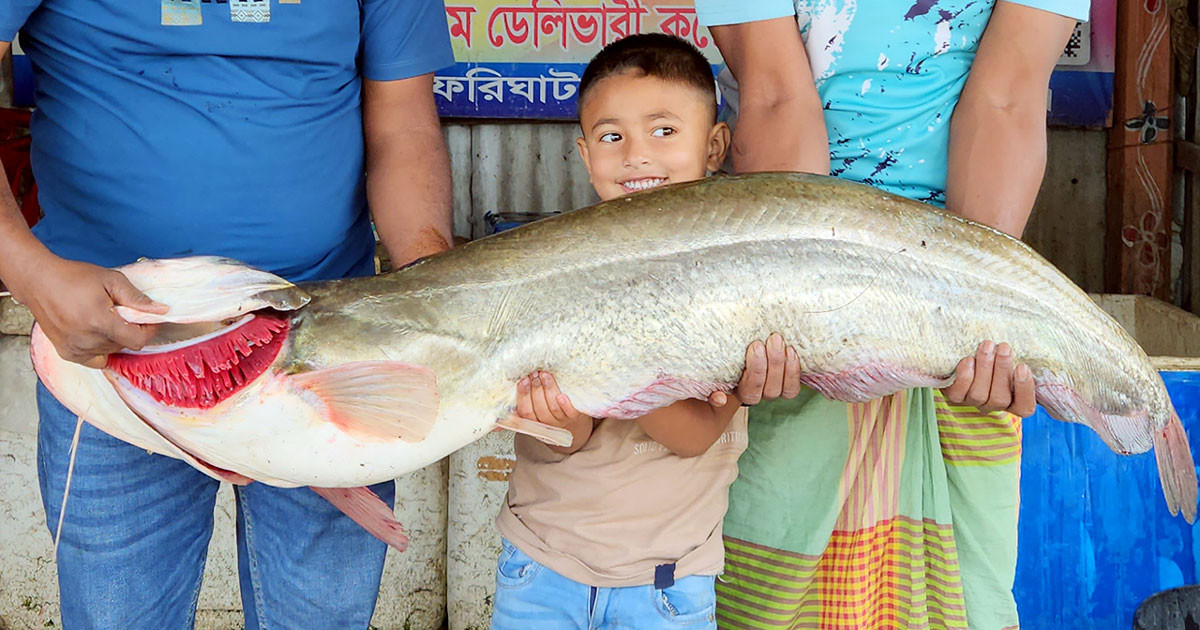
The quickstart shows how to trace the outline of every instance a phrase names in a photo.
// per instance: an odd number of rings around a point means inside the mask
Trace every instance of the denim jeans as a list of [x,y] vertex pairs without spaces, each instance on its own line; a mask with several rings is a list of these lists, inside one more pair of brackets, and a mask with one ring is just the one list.
[[[180,460],[154,454],[116,439],[85,423],[82,428],[56,561],[64,629],[176,630],[192,628],[213,522],[214,503],[219,484]],[[308,488],[282,489],[256,483],[235,488],[240,586],[247,630],[366,628],[374,611],[387,547]],[[43,504],[52,535],[57,527],[76,418],[39,383],[38,473]],[[394,482],[386,482],[371,488],[389,505],[394,503]]]
[[610,628],[634,630],[680,629],[715,630],[715,576],[689,576],[676,579],[673,585],[661,590],[652,585],[607,588],[590,586],[573,581],[538,563],[508,541],[503,540],[497,567],[492,630],[588,630]]

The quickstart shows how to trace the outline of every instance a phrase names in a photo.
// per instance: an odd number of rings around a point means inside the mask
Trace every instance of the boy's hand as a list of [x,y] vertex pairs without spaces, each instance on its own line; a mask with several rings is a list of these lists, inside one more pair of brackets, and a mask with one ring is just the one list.
[[989,340],[980,344],[975,355],[961,360],[956,369],[955,382],[942,390],[948,402],[978,407],[982,412],[1005,411],[1023,418],[1031,415],[1036,411],[1035,384],[1028,366],[1024,364],[1014,366],[1013,350],[1007,343],[995,344]]
[[517,415],[549,425],[569,429],[571,424],[592,419],[575,409],[567,396],[561,393],[552,375],[546,372],[537,371],[518,381]]
[[[772,333],[765,344],[756,340],[747,348],[745,366],[735,393],[744,405],[753,405],[765,400],[780,398],[790,399],[796,397],[801,390],[799,357],[794,348],[785,345],[783,337],[778,333]],[[723,407],[727,402],[728,398],[726,393],[718,391],[710,394],[708,401],[715,407]]]

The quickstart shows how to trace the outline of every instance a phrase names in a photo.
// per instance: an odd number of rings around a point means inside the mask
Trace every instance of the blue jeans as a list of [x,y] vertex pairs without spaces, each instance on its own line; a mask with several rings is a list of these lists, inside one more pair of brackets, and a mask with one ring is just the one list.
[[[152,453],[115,439],[85,423],[82,427],[57,559],[63,625],[65,629],[175,630],[192,628],[213,524],[214,503],[219,484],[181,461]],[[282,489],[256,483],[236,488],[237,538],[241,592],[247,630],[367,628],[374,609],[387,547],[308,488]],[[76,418],[39,383],[38,473],[43,504],[52,536],[57,527]],[[394,482],[387,482],[371,488],[389,505],[394,501]]]
[[616,628],[632,630],[675,629],[716,630],[714,576],[689,576],[676,579],[673,585],[661,590],[651,585],[610,588],[594,587],[575,582],[536,562],[507,540],[502,540],[502,551],[497,562],[496,589],[491,630],[585,630]]

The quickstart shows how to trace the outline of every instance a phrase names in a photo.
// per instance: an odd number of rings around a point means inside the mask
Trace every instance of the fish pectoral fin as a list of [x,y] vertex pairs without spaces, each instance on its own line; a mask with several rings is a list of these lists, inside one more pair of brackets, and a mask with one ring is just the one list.
[[514,414],[504,419],[498,420],[496,424],[502,428],[533,437],[545,443],[565,447],[571,446],[574,436],[570,431],[521,417]]
[[362,432],[373,436],[412,442],[422,441],[428,434],[437,418],[439,400],[435,374],[424,366],[388,361],[370,361],[350,363],[332,368],[297,374],[289,377],[291,384],[315,395],[326,406],[328,420],[349,432]]
[[409,541],[402,526],[396,519],[392,509],[367,487],[341,488],[309,487],[317,494],[324,498],[371,534],[401,552],[405,550]]

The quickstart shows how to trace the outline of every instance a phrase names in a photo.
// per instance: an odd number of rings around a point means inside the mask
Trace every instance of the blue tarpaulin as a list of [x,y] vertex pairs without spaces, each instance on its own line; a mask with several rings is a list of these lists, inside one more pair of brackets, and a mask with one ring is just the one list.
[[[1180,516],[1171,517],[1164,502],[1153,452],[1124,457],[1113,452],[1089,428],[1053,420],[1042,410],[1024,422],[1018,567],[1014,590],[1024,630],[1072,629],[1077,630],[1114,630],[1131,628],[1134,611],[1145,598],[1161,590],[1197,582],[1200,533]],[[1200,372],[1163,372],[1163,377],[1185,428],[1194,454],[1200,453]]]

